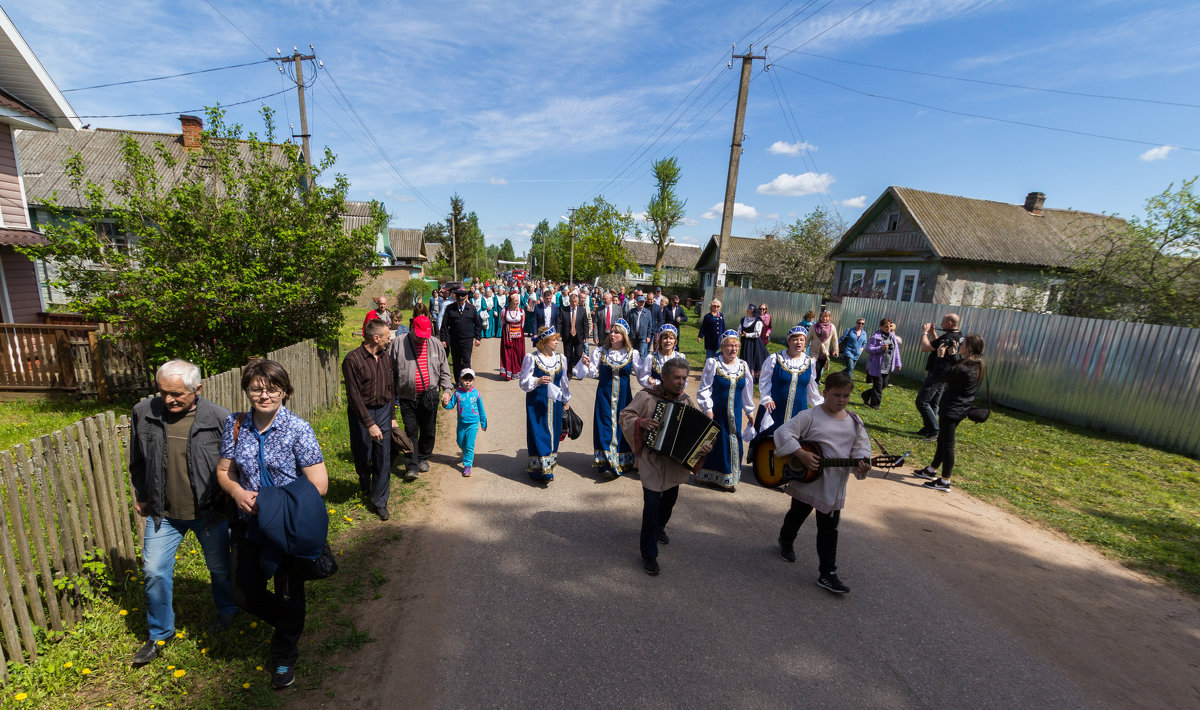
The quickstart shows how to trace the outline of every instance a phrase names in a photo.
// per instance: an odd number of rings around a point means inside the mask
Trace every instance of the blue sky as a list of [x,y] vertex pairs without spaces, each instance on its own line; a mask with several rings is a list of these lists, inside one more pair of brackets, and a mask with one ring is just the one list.
[[[650,162],[674,154],[681,164],[687,222],[675,230],[678,242],[701,244],[719,230],[738,72],[727,68],[732,44],[766,53],[772,69],[754,63],[733,233],[753,236],[823,205],[852,223],[889,184],[1020,204],[1030,190],[1046,193],[1046,206],[1139,215],[1147,198],[1200,172],[1200,41],[1200,3],[1127,0],[818,0],[672,3],[643,0],[397,3],[320,0],[105,2],[74,0],[9,0],[2,5],[61,89],[232,65],[312,43],[322,63],[308,96],[314,148],[331,147],[356,199],[381,199],[398,227],[418,227],[441,218],[456,191],[477,214],[490,244],[510,238],[521,252],[533,227],[601,194],[620,207],[642,211],[653,189]],[[262,64],[182,78],[66,93],[77,113],[92,126],[178,132],[177,113],[220,102],[227,105],[287,88],[274,64]],[[229,109],[233,120],[258,129],[257,105],[264,102],[300,132],[294,91]],[[357,130],[346,100],[380,147]],[[86,116],[161,112],[157,117],[92,118]],[[912,72],[973,79],[959,82]]]

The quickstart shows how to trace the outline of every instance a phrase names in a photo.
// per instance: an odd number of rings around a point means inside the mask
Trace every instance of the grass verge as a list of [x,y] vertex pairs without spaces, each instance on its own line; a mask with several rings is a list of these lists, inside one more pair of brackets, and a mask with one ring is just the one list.
[[[1153,574],[1194,595],[1200,595],[1200,461],[1119,437],[995,406],[987,423],[962,422],[958,430],[953,487],[1103,550],[1131,568]],[[913,404],[919,384],[895,376],[879,411],[862,405],[859,393],[866,389],[864,358],[854,374],[855,392],[850,408],[860,414],[872,434],[891,453],[914,452],[909,461],[918,467],[931,462],[936,445],[915,436],[922,423]],[[696,324],[686,323],[681,331],[681,348],[694,366],[703,365],[703,347],[696,342]],[[924,359],[904,367],[923,369]],[[771,352],[781,347],[772,343]]]

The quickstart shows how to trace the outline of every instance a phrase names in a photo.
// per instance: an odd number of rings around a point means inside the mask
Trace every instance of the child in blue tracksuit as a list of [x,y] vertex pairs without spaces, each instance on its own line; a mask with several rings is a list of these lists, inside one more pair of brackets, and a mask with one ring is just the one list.
[[447,410],[457,406],[458,422],[456,432],[456,440],[463,454],[463,477],[471,477],[476,435],[480,428],[487,430],[487,419],[483,404],[478,391],[473,388],[475,373],[469,368],[464,368],[460,375],[460,386],[454,391],[450,400],[444,406]]

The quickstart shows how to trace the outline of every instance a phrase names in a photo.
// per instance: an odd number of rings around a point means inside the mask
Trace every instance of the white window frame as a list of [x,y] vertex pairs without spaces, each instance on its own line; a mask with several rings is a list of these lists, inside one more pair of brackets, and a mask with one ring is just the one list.
[[889,213],[887,224],[887,231],[898,231],[900,214],[897,212]]
[[851,269],[848,287],[848,291],[853,292],[857,289],[861,291],[865,283],[865,279],[866,269]]
[[[873,273],[872,287],[871,292],[872,296],[881,291],[882,295],[881,297],[886,299],[890,285],[890,281],[891,269],[876,269]],[[882,280],[882,289],[879,285],[881,280],[880,277],[881,273],[884,277]]]
[[907,300],[910,302],[917,302],[917,295],[920,279],[920,270],[901,270],[899,278],[899,286],[897,294],[897,300],[903,301],[903,290],[905,287],[905,280],[911,276],[913,280],[911,296]]

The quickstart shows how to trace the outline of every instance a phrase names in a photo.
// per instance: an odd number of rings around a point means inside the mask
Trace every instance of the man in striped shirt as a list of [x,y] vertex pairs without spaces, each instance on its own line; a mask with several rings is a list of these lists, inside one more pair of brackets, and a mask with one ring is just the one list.
[[388,350],[392,337],[388,324],[376,318],[364,325],[363,344],[349,353],[343,360],[342,369],[347,395],[351,450],[361,492],[368,500],[369,507],[383,520],[388,520],[391,425],[394,415],[394,361]]

